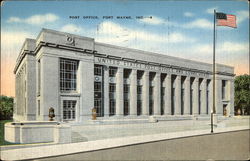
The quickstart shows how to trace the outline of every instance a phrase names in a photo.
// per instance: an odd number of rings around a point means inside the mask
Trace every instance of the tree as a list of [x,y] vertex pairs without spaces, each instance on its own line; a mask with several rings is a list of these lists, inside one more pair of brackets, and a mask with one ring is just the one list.
[[1,94],[0,99],[0,120],[4,120],[11,119],[13,115],[13,99],[14,101],[13,97],[2,96]]
[[250,75],[246,75],[245,73],[245,75],[241,75],[236,77],[235,80],[235,111],[238,111],[236,110],[240,109],[242,114],[245,114],[250,115]]

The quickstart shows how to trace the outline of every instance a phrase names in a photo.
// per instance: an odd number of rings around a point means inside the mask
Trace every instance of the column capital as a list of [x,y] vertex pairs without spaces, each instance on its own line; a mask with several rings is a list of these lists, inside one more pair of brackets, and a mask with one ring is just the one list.
[[117,69],[117,73],[119,73],[123,72],[123,69],[125,68],[119,67]]
[[181,75],[176,75],[176,79],[181,79]]
[[202,83],[206,83],[207,81],[207,79],[203,78],[203,79]]
[[105,71],[109,71],[109,66],[107,65],[103,65],[104,72]]
[[132,69],[131,73],[132,75],[136,75],[137,73],[137,69]]
[[143,76],[149,76],[149,71],[144,71]]
[[166,79],[171,79],[171,74],[167,74]]

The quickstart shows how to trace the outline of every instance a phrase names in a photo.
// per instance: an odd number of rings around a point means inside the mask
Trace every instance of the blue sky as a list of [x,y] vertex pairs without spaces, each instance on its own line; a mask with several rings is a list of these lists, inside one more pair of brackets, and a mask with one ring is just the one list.
[[[240,74],[249,73],[248,69],[249,53],[249,5],[247,1],[149,1],[122,1],[25,1],[12,1],[4,2],[1,7],[1,36],[2,71],[2,74],[7,76],[0,82],[7,82],[3,85],[9,86],[14,79],[13,70],[17,56],[23,42],[26,37],[35,38],[42,28],[48,28],[94,38],[97,41],[126,47],[139,49],[174,56],[205,62],[212,63],[213,27],[213,8],[220,12],[237,15],[237,29],[226,27],[217,27],[217,55],[216,59],[218,63],[234,66],[236,74]],[[98,19],[83,19],[82,16],[98,16]],[[116,16],[131,16],[133,19],[117,19]],[[70,19],[69,16],[80,16],[80,19]],[[103,16],[113,16],[113,19],[103,19]],[[136,20],[136,16],[144,16],[145,18]],[[12,86],[7,93],[13,91]],[[152,15],[152,18],[146,18]],[[11,82],[6,80],[12,80]]]

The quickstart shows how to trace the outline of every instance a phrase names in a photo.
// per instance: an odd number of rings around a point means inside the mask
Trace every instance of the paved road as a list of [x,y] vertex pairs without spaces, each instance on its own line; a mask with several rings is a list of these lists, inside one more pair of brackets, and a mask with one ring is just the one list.
[[97,151],[81,153],[74,154],[43,159],[39,159],[44,161],[47,160],[211,160],[247,160],[250,156],[250,142],[249,144],[250,136],[250,130],[243,130],[241,131],[229,132],[225,133],[213,134],[175,139],[162,141],[128,146]]

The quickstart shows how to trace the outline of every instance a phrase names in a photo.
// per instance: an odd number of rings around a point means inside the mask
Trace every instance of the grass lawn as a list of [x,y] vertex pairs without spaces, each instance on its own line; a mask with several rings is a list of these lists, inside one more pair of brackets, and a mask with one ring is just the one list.
[[10,145],[15,143],[6,142],[4,139],[4,124],[8,122],[11,122],[13,120],[0,120],[0,146],[3,145]]

